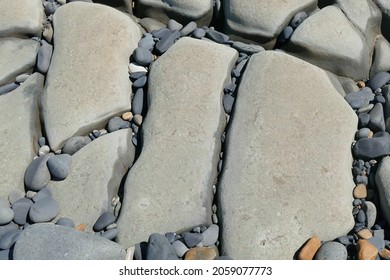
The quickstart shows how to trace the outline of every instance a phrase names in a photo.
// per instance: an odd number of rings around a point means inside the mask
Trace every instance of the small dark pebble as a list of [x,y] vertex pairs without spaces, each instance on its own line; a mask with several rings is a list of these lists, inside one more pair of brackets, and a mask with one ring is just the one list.
[[130,78],[133,82],[138,79],[146,75],[147,72],[135,72],[130,74]]
[[165,237],[167,238],[170,243],[172,243],[176,240],[175,238],[176,234],[173,232],[167,232],[166,234],[165,232]]
[[191,248],[195,246],[200,243],[203,239],[203,235],[199,233],[184,232],[186,233],[182,233],[182,235],[184,239],[184,241],[188,248]]
[[217,43],[224,44],[228,42],[229,38],[229,36],[225,34],[215,30],[211,29],[210,28],[206,34],[206,37],[212,40]]
[[227,114],[231,114],[233,107],[235,99],[234,97],[228,94],[225,94],[223,98],[223,105],[224,109]]
[[289,25],[295,29],[296,28],[308,17],[307,13],[303,11],[301,11],[294,15],[294,16],[291,21]]
[[113,228],[111,229],[110,229],[101,233],[100,236],[107,239],[111,240],[115,239],[118,235],[119,233],[119,229],[117,228]]
[[116,218],[114,214],[110,212],[105,212],[101,214],[95,223],[93,227],[94,232],[98,232],[102,230],[109,225],[115,222],[116,220]]
[[133,87],[139,89],[137,88],[141,88],[145,86],[147,81],[147,76],[142,76],[144,77],[141,77],[138,79],[134,81],[133,86]]
[[366,113],[360,113],[358,116],[359,127],[362,128],[362,127],[366,127],[368,124],[370,120],[370,115]]
[[282,31],[277,40],[280,43],[285,43],[291,36],[294,30],[291,26],[286,26]]
[[135,93],[132,102],[132,111],[133,115],[141,115],[143,110],[144,98],[144,91],[142,88],[138,88]]
[[162,55],[164,53],[180,38],[181,34],[179,31],[174,31],[174,32],[160,39],[160,41],[156,43],[155,48],[156,51],[158,55]]
[[160,39],[168,36],[173,32],[171,30],[165,27],[160,29],[159,29],[152,32],[153,37]]
[[365,223],[366,219],[366,215],[364,211],[362,210],[360,210],[357,214],[357,219],[356,217],[357,222],[361,223]]
[[56,223],[58,225],[65,226],[69,227],[74,228],[75,226],[74,222],[70,218],[62,217],[58,219]]
[[199,39],[203,38],[204,36],[205,38],[206,32],[205,30],[201,28],[198,28],[194,30],[192,34],[192,37]]

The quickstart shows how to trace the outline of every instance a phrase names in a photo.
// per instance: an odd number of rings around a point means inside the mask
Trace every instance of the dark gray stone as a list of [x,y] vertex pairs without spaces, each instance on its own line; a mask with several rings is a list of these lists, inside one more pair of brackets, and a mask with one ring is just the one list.
[[172,34],[172,32],[169,28],[165,27],[160,29],[159,29],[152,32],[153,37],[160,39],[167,37],[171,34]]
[[162,55],[164,53],[180,38],[181,34],[179,31],[174,31],[174,32],[169,34],[169,35],[162,38],[156,44],[155,48],[158,55]]
[[233,70],[232,72],[232,76],[237,78],[240,77],[246,64],[248,60],[243,60],[239,62]]
[[176,240],[175,236],[176,238],[176,233],[172,232],[167,232],[169,233],[165,233],[165,236],[171,244],[172,243]]
[[146,72],[135,72],[130,74],[130,78],[133,82],[144,76],[146,76]]
[[0,197],[0,226],[5,225],[9,223],[13,220],[14,216],[13,210],[10,207],[9,201]]
[[134,258],[136,260],[141,260],[146,259],[143,257],[146,257],[146,252],[148,243],[146,242],[140,242],[135,245]]
[[350,245],[348,244],[352,244],[351,243],[348,236],[341,236],[337,238],[336,241],[344,245],[345,246]]
[[348,103],[353,109],[359,109],[368,105],[370,101],[374,100],[375,95],[373,93],[371,89],[366,87],[357,92],[353,92],[346,94],[345,99]]
[[146,254],[145,259],[148,260],[177,260],[178,258],[175,251],[174,247],[170,244],[167,238],[163,235],[156,233],[155,233],[149,236],[148,243],[146,250]]
[[150,50],[148,51],[152,51],[155,45],[155,41],[153,39],[153,35],[150,33],[146,33],[142,36],[144,37],[139,41],[138,46]]
[[132,111],[133,115],[141,115],[143,110],[144,98],[144,91],[142,88],[138,88],[133,98],[132,103]]
[[369,239],[367,240],[379,250],[377,251],[381,251],[385,246],[384,238],[382,237],[375,236]]
[[188,248],[190,248],[194,247],[201,242],[202,242],[203,238],[203,235],[199,233],[185,232],[182,235],[182,236],[184,239],[184,241]]
[[368,126],[373,132],[385,131],[385,122],[384,118],[383,105],[380,103],[376,103],[374,107],[374,108],[370,111],[369,116],[370,114]]
[[367,83],[367,86],[371,88],[374,91],[379,88],[383,87],[386,83],[390,81],[390,74],[387,72],[378,72],[380,73],[376,73]]
[[221,32],[217,31],[213,29],[209,29],[207,33],[206,31],[206,37],[212,40],[217,43],[224,44],[228,42],[229,38],[229,36]]
[[366,127],[360,129],[356,132],[355,137],[355,139],[358,140],[364,138],[368,138],[369,134],[372,131],[368,128],[364,128]]
[[360,159],[367,160],[376,159],[390,154],[390,135],[386,132],[376,133],[373,138],[364,138],[357,141],[353,148],[353,152],[356,157]]
[[133,53],[133,57],[136,62],[140,65],[144,66],[148,66],[153,60],[153,55],[149,49],[141,47],[137,47],[134,51]]
[[234,104],[235,98],[232,96],[228,94],[225,94],[223,100],[223,105],[224,109],[227,114],[231,114],[232,109]]
[[291,21],[289,25],[293,28],[295,29],[296,28],[308,17],[307,13],[303,11],[301,11],[294,15],[294,16]]
[[75,226],[74,222],[70,218],[62,217],[57,220],[56,225],[66,226],[72,228],[76,227]]
[[353,206],[357,206],[362,204],[362,201],[359,199],[354,199],[353,204]]
[[370,115],[366,113],[360,113],[358,116],[358,124],[361,129],[361,127],[365,127],[369,124],[370,120]]
[[282,31],[279,36],[277,40],[280,43],[285,43],[291,36],[294,31],[294,29],[290,26],[286,26]]
[[26,198],[22,198],[12,204],[12,208],[14,212],[14,222],[18,224],[19,225],[23,225],[26,223],[29,210],[33,203],[30,199]]
[[338,242],[327,242],[322,245],[318,250],[314,257],[315,260],[347,260],[348,255],[346,247],[342,244]]
[[107,127],[107,131],[110,133],[118,130],[123,129],[129,128],[130,124],[128,121],[126,121],[119,117],[115,117],[109,120]]
[[102,230],[112,223],[115,223],[116,219],[115,215],[113,213],[109,212],[105,212],[101,214],[95,223],[93,227],[94,232],[98,232]]
[[8,231],[8,232],[4,234],[0,240],[0,249],[2,250],[6,250],[11,248],[19,237],[22,231],[22,230],[17,229],[17,230]]
[[141,88],[145,86],[147,81],[147,76],[145,75],[141,77],[134,81],[133,86],[133,87],[139,89],[137,88]]
[[40,147],[47,145],[46,144],[46,138],[42,136],[42,137],[39,138],[38,143]]
[[368,177],[364,175],[358,175],[357,177],[356,175],[355,182],[357,184],[361,184],[368,185]]
[[49,68],[51,59],[53,52],[53,46],[48,43],[44,40],[41,40],[41,45],[38,52],[37,57],[37,63],[36,65],[38,72],[43,73],[41,74],[46,74]]
[[188,23],[185,27],[180,30],[181,35],[184,36],[188,36],[192,33],[197,29],[197,25],[196,22],[192,21]]
[[77,231],[72,228],[46,223],[32,225],[23,231],[16,243],[14,249],[13,256],[15,260],[125,260],[126,251],[123,247],[116,243],[91,233]]
[[225,256],[218,256],[213,260],[232,260],[234,259],[229,256],[223,255]]
[[46,187],[42,189],[32,197],[32,201],[34,202],[38,202],[40,200],[48,198],[52,198],[52,193],[50,189]]
[[265,50],[262,46],[253,44],[247,44],[242,42],[236,41],[235,40],[231,46],[231,47],[237,50],[238,52],[247,54],[251,55]]
[[219,234],[219,229],[218,225],[214,224],[212,224],[204,231],[202,233],[203,238],[202,243],[205,246],[209,246],[213,245],[217,242]]
[[360,210],[357,215],[356,220],[360,223],[365,223],[366,221],[366,215],[364,211],[362,210]]
[[0,226],[0,240],[2,236],[9,231],[16,230],[18,229],[18,225],[12,222],[10,222],[10,223],[6,225]]
[[375,204],[370,201],[366,201],[365,203],[365,207],[362,209],[366,211],[367,221],[367,228],[370,229],[374,226],[377,216],[377,210]]
[[14,90],[20,86],[16,83],[9,83],[11,84],[7,84],[3,86],[0,86],[0,96],[4,94],[8,93]]
[[69,174],[71,166],[72,159],[71,155],[67,154],[62,154],[60,155],[55,155],[49,158],[47,162],[47,166],[51,175],[52,180],[64,180]]
[[76,136],[69,138],[64,144],[64,145],[62,149],[62,153],[72,155],[85,146],[92,141],[91,140],[88,136]]
[[170,30],[175,31],[180,31],[183,27],[183,25],[178,22],[177,21],[173,19],[169,19],[168,24],[167,22],[167,26]]
[[32,205],[29,211],[29,217],[32,222],[37,223],[49,222],[53,220],[59,213],[59,205],[53,198],[49,197],[49,198],[42,199]]
[[101,233],[100,236],[107,239],[111,240],[115,239],[118,235],[119,233],[119,229],[117,228],[114,228],[110,229],[106,231]]
[[192,37],[199,39],[202,39],[204,36],[205,38],[206,32],[203,28],[196,28],[192,34]]
[[45,2],[44,7],[45,12],[46,16],[50,16],[50,15],[54,14],[58,7],[56,4],[57,3],[51,2]]
[[378,103],[382,103],[382,104],[386,103],[386,100],[383,95],[379,95],[375,96],[375,97],[374,101]]

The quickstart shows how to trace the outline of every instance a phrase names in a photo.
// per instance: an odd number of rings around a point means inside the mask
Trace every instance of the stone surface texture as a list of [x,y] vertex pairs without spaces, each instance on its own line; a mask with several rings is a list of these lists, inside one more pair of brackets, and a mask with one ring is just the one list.
[[389,222],[390,224],[390,157],[386,156],[382,160],[379,165],[378,168],[375,179],[379,194],[380,202],[380,207],[382,211],[382,213],[388,224]]
[[372,77],[377,73],[385,71],[390,71],[390,43],[381,35],[379,35],[377,39],[375,44],[374,55],[372,64],[370,72],[370,77]]

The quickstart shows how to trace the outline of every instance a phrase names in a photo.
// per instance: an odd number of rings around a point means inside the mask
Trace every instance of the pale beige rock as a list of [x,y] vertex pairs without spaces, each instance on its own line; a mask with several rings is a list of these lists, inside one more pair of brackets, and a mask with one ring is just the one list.
[[213,195],[212,188],[216,176],[221,145],[220,138],[225,126],[225,114],[222,106],[223,88],[230,80],[230,74],[238,54],[231,48],[218,44],[190,38],[182,38],[153,64],[149,76],[148,103],[149,101],[148,113],[142,125],[143,144],[142,153],[128,174],[124,189],[124,197],[120,215],[117,222],[120,231],[117,241],[127,248],[139,242],[148,240],[149,235],[156,232],[164,234],[169,231],[181,231],[191,229],[196,226],[211,224]]
[[91,130],[103,128],[111,117],[130,110],[131,106],[130,102],[131,84],[127,70],[129,58],[135,48],[141,36],[138,25],[127,16],[113,8],[103,5],[80,2],[75,2],[59,7],[54,15],[53,27],[55,31],[54,40],[54,51],[49,70],[47,74],[45,92],[42,99],[42,114],[48,141],[52,150],[58,150],[67,139],[73,136],[87,135]]
[[325,72],[319,68],[287,54],[271,51],[266,51],[252,56],[247,66],[238,90],[233,119],[226,140],[226,155],[218,189],[218,208],[221,214],[221,255],[228,255],[235,259],[292,259],[295,253],[308,238],[315,235],[321,240],[331,240],[348,233],[354,225],[352,214],[352,191],[354,184],[351,172],[352,156],[350,148],[357,126],[357,116],[338,92]]

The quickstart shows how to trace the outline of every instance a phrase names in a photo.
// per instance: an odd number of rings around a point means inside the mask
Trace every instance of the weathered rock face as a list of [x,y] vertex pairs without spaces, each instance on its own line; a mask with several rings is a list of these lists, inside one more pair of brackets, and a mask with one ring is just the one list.
[[331,240],[349,232],[354,223],[352,215],[352,191],[354,184],[350,170],[352,161],[350,146],[353,140],[357,125],[356,115],[340,95],[324,71],[292,56],[277,52],[263,52],[252,56],[241,81],[237,96],[233,120],[228,132],[226,156],[218,191],[222,239],[221,237],[222,254],[230,256],[235,259],[292,259],[295,252],[306,240],[315,235],[322,240]]
[[360,30],[355,27],[338,7],[334,6],[327,6],[309,17],[300,25],[297,28],[291,36],[287,51],[293,55],[338,75],[348,77],[356,80],[368,78],[370,67],[370,51],[368,47],[366,39]]
[[77,224],[87,224],[87,230],[92,230],[92,227],[98,218],[103,212],[108,211],[113,197],[117,195],[120,184],[123,177],[133,163],[135,152],[135,148],[131,141],[132,133],[131,129],[124,129],[100,137],[90,143],[77,152],[72,157],[72,163],[69,175],[64,181],[50,181],[48,185],[52,192],[54,199],[59,203],[60,209],[59,217],[65,217],[70,218]]
[[137,3],[137,11],[140,18],[151,17],[161,21],[167,23],[170,18],[172,18],[183,24],[191,21],[195,21],[199,26],[208,25],[211,21],[213,13],[213,0],[199,0],[195,1],[179,0],[171,0],[167,1],[161,0],[138,0]]
[[2,115],[2,119],[7,121],[0,121],[0,133],[1,137],[0,146],[0,171],[1,175],[0,186],[0,197],[7,198],[12,190],[25,191],[24,184],[24,174],[28,166],[38,151],[38,140],[41,135],[40,128],[38,108],[38,97],[43,91],[44,76],[36,72],[30,77],[19,87],[15,90],[7,94],[0,97],[0,110]]
[[389,177],[390,171],[390,157],[386,156],[382,160],[379,166],[376,174],[376,178],[375,178],[379,194],[380,200],[380,207],[382,211],[383,215],[387,222],[388,223],[390,223],[390,175]]
[[45,92],[42,98],[42,112],[45,129],[50,147],[54,150],[60,149],[65,140],[75,135],[84,135],[97,128],[102,128],[110,118],[130,109],[131,82],[128,77],[128,61],[140,38],[139,27],[129,17],[114,9],[103,5],[78,2],[61,6],[54,15],[53,26],[55,30],[54,43],[55,47],[46,81]]
[[[233,0],[226,0],[223,4],[224,13],[226,18],[226,30],[229,35],[234,35],[261,43],[268,43],[277,37],[297,12],[304,11],[308,12],[314,10],[318,1],[308,0],[268,1],[266,0],[251,1]],[[272,48],[272,42],[269,48]]]
[[374,57],[371,68],[370,73],[370,77],[372,77],[377,73],[385,71],[390,71],[390,43],[381,35],[379,35],[376,41],[375,46],[374,53]]
[[120,230],[118,242],[126,247],[148,239],[150,234],[157,232],[179,231],[192,228],[199,225],[211,223],[213,193],[212,188],[216,176],[221,142],[220,138],[225,126],[225,114],[222,106],[223,88],[230,79],[230,73],[237,57],[236,51],[223,45],[189,38],[182,38],[152,65],[149,81],[149,110],[142,129],[143,147],[141,155],[130,171],[127,177],[121,213],[117,223]]
[[40,36],[42,31],[44,18],[44,9],[41,0],[15,0],[11,1],[5,0],[0,0],[0,37],[13,36],[27,36]]

